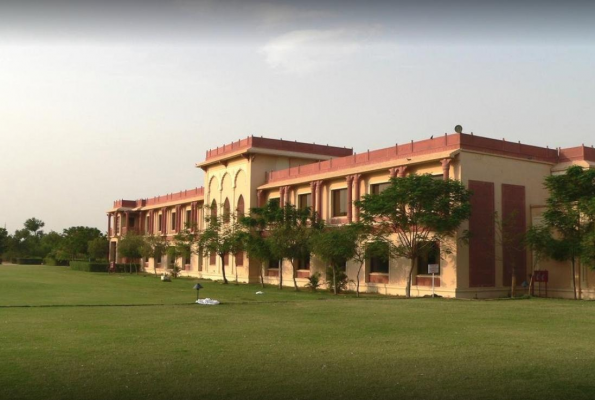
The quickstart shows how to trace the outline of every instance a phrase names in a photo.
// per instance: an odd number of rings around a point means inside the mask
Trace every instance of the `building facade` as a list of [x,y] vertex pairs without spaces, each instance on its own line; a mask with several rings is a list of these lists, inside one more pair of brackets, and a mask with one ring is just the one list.
[[[411,296],[423,296],[431,293],[432,279],[437,294],[446,297],[475,298],[501,297],[509,295],[513,264],[519,293],[525,290],[522,286],[535,270],[548,270],[548,296],[573,297],[570,265],[550,261],[535,263],[531,252],[499,243],[494,213],[510,221],[504,228],[518,232],[538,223],[548,195],[542,183],[548,175],[562,173],[571,165],[595,168],[595,149],[583,146],[563,149],[553,149],[460,133],[455,133],[416,142],[412,141],[377,150],[356,154],[351,149],[272,139],[251,137],[208,151],[204,161],[195,165],[205,173],[205,187],[146,199],[134,200],[117,200],[108,212],[108,234],[110,241],[110,261],[119,261],[118,242],[128,231],[160,236],[170,240],[189,223],[200,231],[204,227],[205,213],[245,212],[272,199],[298,206],[311,206],[329,226],[359,221],[359,209],[352,203],[364,195],[382,191],[391,177],[413,174],[429,174],[439,179],[457,179],[472,191],[472,217],[460,227],[459,235],[467,229],[473,233],[467,243],[453,238],[451,254],[420,260],[413,276]],[[367,259],[359,283],[362,291],[399,295],[405,294],[408,259]],[[165,255],[161,260],[145,259],[145,270],[161,273],[175,263],[183,269],[183,274],[210,279],[222,279],[222,261],[217,257],[182,257],[174,260]],[[225,272],[242,282],[258,282],[262,263],[248,259],[243,253],[225,257]],[[290,261],[271,260],[266,268],[265,281],[274,285],[282,273],[284,284],[293,285]],[[579,267],[576,278],[583,298],[595,298],[595,273],[584,267]],[[314,257],[299,264],[298,284],[305,285],[311,273],[326,271],[323,263]],[[357,265],[348,261],[345,272],[353,283],[357,277]],[[439,273],[433,276],[427,273],[428,263],[439,263]]]

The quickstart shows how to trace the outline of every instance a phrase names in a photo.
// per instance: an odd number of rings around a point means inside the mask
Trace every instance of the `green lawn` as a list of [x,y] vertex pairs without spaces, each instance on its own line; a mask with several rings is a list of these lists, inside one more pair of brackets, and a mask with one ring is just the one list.
[[595,399],[595,303],[562,300],[474,301],[431,299],[398,299],[317,294],[267,287],[264,295],[255,295],[258,286],[201,282],[205,288],[200,294],[223,301],[221,306],[194,306],[194,280],[181,279],[165,284],[153,276],[111,275],[71,271],[63,267],[25,266],[0,266],[0,399],[191,399],[235,398],[240,399],[513,399]]

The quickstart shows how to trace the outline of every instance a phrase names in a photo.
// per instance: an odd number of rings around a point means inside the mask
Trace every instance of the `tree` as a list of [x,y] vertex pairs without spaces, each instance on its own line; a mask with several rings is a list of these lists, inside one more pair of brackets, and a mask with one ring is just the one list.
[[198,230],[196,225],[191,225],[187,224],[186,227],[177,233],[174,238],[174,246],[178,255],[184,258],[190,257],[190,255],[194,253],[199,253],[196,249],[198,240]]
[[[129,267],[129,272],[132,273],[132,260],[139,260],[139,264],[143,254],[142,250],[144,245],[144,237],[133,232],[128,232],[119,242],[118,247],[120,255],[128,259]],[[138,273],[138,268],[139,267],[135,268],[135,272]]]
[[353,258],[355,254],[355,244],[357,237],[357,231],[348,225],[336,227],[330,227],[318,232],[311,237],[312,250],[314,254],[328,265],[331,269],[332,283],[332,289],[335,295],[337,294],[340,289],[337,279],[338,274],[342,271],[342,267],[346,265],[347,261]]
[[[292,267],[292,275],[295,291],[299,290],[296,279],[297,275],[296,263],[309,257],[312,251],[311,246],[311,236],[318,230],[322,229],[323,225],[322,221],[315,219],[309,208],[300,209],[290,204],[286,204],[284,207],[275,213],[276,218],[270,221],[268,232],[268,242],[272,255],[281,260],[286,259],[290,260]],[[281,280],[282,274],[282,270],[279,274]],[[282,280],[279,284],[281,288]]]
[[595,241],[593,230],[595,222],[595,170],[590,169],[586,170],[579,166],[572,166],[567,169],[565,174],[548,176],[545,181],[545,186],[549,192],[549,196],[546,202],[546,209],[543,214],[543,225],[539,227],[532,227],[527,237],[527,242],[535,250],[542,253],[547,257],[562,262],[570,262],[571,267],[573,296],[577,300],[576,273],[576,264],[579,260],[591,267],[595,267],[595,252],[593,248]]
[[41,228],[45,226],[45,223],[41,220],[33,217],[26,220],[24,224],[25,228],[36,236],[37,236],[43,233],[42,231],[38,232]]
[[62,235],[54,231],[49,232],[41,237],[40,244],[41,251],[44,255],[44,257],[50,258],[54,260],[62,262],[67,260],[67,258],[61,250],[63,239]]
[[62,249],[68,254],[70,259],[73,260],[79,258],[88,258],[88,243],[94,239],[102,237],[103,234],[96,228],[81,226],[69,227],[71,228],[64,229],[63,234],[64,239],[62,245]]
[[156,268],[156,264],[159,259],[164,255],[167,250],[167,241],[162,236],[158,235],[151,235],[143,238],[143,243],[140,250],[141,257],[153,258],[154,262],[154,274],[157,275]]
[[519,228],[517,213],[518,212],[514,211],[507,216],[500,217],[497,212],[494,213],[495,237],[497,245],[502,248],[505,255],[507,251],[511,256],[507,261],[506,257],[496,257],[502,261],[504,267],[509,266],[511,274],[511,286],[510,297],[514,299],[517,282],[517,268],[520,268],[517,264],[517,256],[526,257],[526,244],[525,239],[527,232]]
[[387,257],[383,250],[384,241],[378,241],[374,233],[374,229],[373,225],[365,221],[349,224],[349,229],[353,231],[354,241],[353,246],[354,246],[352,259],[358,264],[358,271],[356,277],[356,296],[359,297],[360,293],[360,280],[361,272],[366,261],[368,259],[372,256]]
[[260,261],[260,277],[261,287],[264,287],[264,271],[266,261],[271,259],[272,255],[269,243],[266,237],[265,226],[264,221],[255,217],[256,215],[260,215],[259,209],[255,209],[255,214],[240,219],[240,223],[243,228],[239,237],[243,243],[243,247],[247,254],[248,259]]
[[[274,254],[272,246],[273,239],[271,233],[278,224],[283,218],[283,211],[277,201],[269,201],[262,207],[251,208],[249,215],[239,219],[243,229],[241,235],[242,240],[249,259],[256,259],[261,262],[260,277],[262,287],[264,287],[264,274],[265,264],[268,260],[281,258],[278,254]],[[280,269],[279,278],[279,288],[282,289],[282,272]]]
[[1,256],[8,250],[9,246],[9,242],[10,238],[9,239],[8,231],[4,228],[0,228],[0,259],[1,261]]
[[410,298],[412,277],[417,258],[427,252],[436,242],[440,243],[442,251],[447,251],[447,239],[454,237],[461,223],[469,218],[471,211],[470,199],[471,193],[458,180],[438,180],[427,174],[423,175],[412,174],[405,177],[391,178],[390,186],[379,194],[368,194],[355,203],[361,209],[360,213],[362,220],[374,225],[379,239],[387,241],[390,257],[402,257],[410,260],[410,266],[407,272],[406,296]]
[[98,237],[88,242],[87,251],[90,258],[95,259],[102,259],[107,258],[109,250],[109,242],[106,237],[102,235],[101,237]]
[[213,215],[205,218],[206,222],[206,227],[199,237],[197,244],[197,250],[202,258],[209,254],[217,254],[221,261],[222,269],[222,273],[224,284],[228,284],[225,268],[225,255],[237,252],[241,242],[242,228],[237,221],[235,215],[231,214],[217,216]]

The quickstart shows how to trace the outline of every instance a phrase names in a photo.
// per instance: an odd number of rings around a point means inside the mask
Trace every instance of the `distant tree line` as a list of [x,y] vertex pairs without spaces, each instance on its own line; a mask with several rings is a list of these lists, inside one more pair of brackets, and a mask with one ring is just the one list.
[[2,260],[15,262],[19,259],[37,260],[46,264],[55,264],[66,263],[72,260],[99,260],[107,258],[108,248],[108,241],[106,236],[97,228],[77,226],[64,229],[62,233],[51,231],[47,234],[41,229],[46,225],[42,220],[35,218],[29,218],[24,223],[22,229],[18,229],[11,236],[5,228],[0,228],[0,255]]

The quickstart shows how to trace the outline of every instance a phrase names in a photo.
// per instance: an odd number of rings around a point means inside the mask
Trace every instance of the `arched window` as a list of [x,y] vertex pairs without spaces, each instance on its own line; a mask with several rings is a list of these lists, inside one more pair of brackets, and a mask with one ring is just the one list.
[[213,200],[211,204],[211,210],[210,208],[211,218],[212,222],[216,221],[218,213],[217,209],[217,205],[216,200]]
[[236,211],[238,218],[240,218],[244,216],[244,200],[242,195],[240,195],[237,203],[237,207]]
[[230,222],[230,216],[231,212],[230,207],[230,203],[228,198],[226,198],[224,202],[223,211],[223,221],[226,223]]

